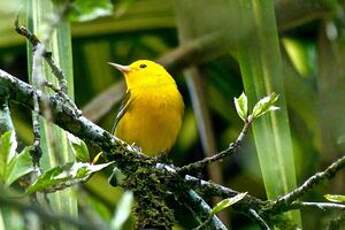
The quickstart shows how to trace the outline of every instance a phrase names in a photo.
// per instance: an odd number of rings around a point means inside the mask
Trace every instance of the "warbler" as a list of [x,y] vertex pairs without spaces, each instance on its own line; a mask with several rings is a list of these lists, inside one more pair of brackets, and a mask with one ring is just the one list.
[[115,136],[129,143],[138,146],[144,154],[152,157],[159,156],[169,151],[175,142],[179,132],[182,123],[182,119],[184,111],[184,103],[175,81],[165,68],[159,64],[148,60],[138,60],[127,66],[114,63],[108,63],[123,73],[127,89],[124,99],[115,120],[113,131]]

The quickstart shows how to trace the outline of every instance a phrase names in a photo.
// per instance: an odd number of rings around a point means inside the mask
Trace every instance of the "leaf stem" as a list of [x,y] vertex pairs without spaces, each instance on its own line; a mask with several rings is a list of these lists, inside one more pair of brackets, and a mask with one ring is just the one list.
[[246,120],[242,129],[235,142],[229,144],[229,147],[222,151],[209,157],[207,157],[199,161],[194,162],[177,169],[177,171],[180,175],[184,175],[190,172],[204,168],[205,166],[209,164],[223,159],[232,155],[240,150],[240,147],[249,128],[250,128],[253,121],[252,119],[247,119],[249,120]]

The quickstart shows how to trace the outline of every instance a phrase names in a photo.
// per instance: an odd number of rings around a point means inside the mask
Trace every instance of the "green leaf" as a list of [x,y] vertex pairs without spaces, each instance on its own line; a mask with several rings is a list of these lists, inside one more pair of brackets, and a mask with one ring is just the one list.
[[240,193],[237,195],[233,197],[225,199],[216,204],[216,206],[212,209],[211,214],[212,215],[219,213],[219,212],[228,207],[233,205],[244,198],[247,194],[247,192],[243,193]]
[[261,116],[270,111],[274,111],[279,109],[279,107],[273,105],[276,103],[279,97],[280,96],[273,92],[272,94],[261,99],[257,102],[253,109],[253,118],[255,119]]
[[99,17],[111,15],[113,12],[113,6],[110,0],[75,0],[73,3],[73,8],[69,15],[71,21],[75,21],[82,22],[93,20]]
[[[278,32],[273,0],[257,1],[249,1],[235,0],[232,5],[239,14],[245,16],[246,22],[241,22],[239,28],[248,26],[248,32],[239,42],[234,54],[239,62],[244,88],[249,101],[257,102],[264,95],[268,95],[274,92],[279,92],[279,113],[268,113],[263,117],[255,121],[252,127],[254,141],[260,165],[260,169],[268,199],[275,199],[281,195],[287,193],[296,187],[296,177],[295,162],[290,128],[284,90],[284,80],[285,74],[282,63]],[[273,101],[278,98],[275,96],[270,98],[265,99],[259,103],[252,113],[257,116],[262,115],[266,111],[278,109],[275,107],[271,107]],[[291,223],[301,226],[301,220],[299,210],[284,213],[284,217],[288,218]],[[269,103],[264,106],[260,104],[268,99]]]
[[345,195],[337,195],[331,194],[327,194],[323,196],[328,200],[332,202],[345,203]]
[[86,181],[92,174],[101,170],[105,168],[114,163],[114,162],[105,163],[103,164],[93,165],[89,163],[75,162],[70,162],[72,163],[67,163],[63,166],[58,166],[51,169],[47,171],[37,178],[37,180],[28,188],[27,193],[31,194],[31,193],[39,191],[48,192],[53,192],[64,189],[73,185],[80,182]]
[[23,151],[15,156],[8,165],[7,169],[6,170],[6,186],[9,186],[15,181],[21,177],[33,171],[32,160],[30,152],[31,152],[32,148],[32,146],[28,146],[30,147],[25,147]]
[[71,147],[73,153],[78,161],[83,162],[90,162],[90,156],[89,151],[87,145],[83,141],[71,134],[69,134],[68,137],[69,143]]
[[132,207],[134,200],[133,193],[129,191],[126,191],[122,196],[117,206],[116,211],[111,221],[111,229],[114,230],[121,230],[123,225],[129,217],[131,212]]
[[246,121],[248,114],[248,101],[247,97],[244,92],[239,96],[241,97],[236,98],[235,96],[234,101],[236,109],[236,110],[240,118],[244,121]]
[[5,181],[6,179],[6,168],[10,161],[12,160],[16,153],[17,144],[14,131],[6,131],[0,138],[0,181]]

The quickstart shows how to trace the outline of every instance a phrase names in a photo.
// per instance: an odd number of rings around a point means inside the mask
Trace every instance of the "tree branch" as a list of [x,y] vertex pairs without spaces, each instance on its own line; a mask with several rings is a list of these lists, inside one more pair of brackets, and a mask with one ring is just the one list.
[[34,147],[31,154],[32,156],[32,160],[33,166],[39,168],[40,164],[40,159],[42,155],[42,150],[40,146],[41,135],[40,132],[40,127],[39,110],[40,112],[37,96],[34,92],[33,96],[34,110],[33,108],[32,115],[32,123],[34,139],[33,143],[33,147]]
[[[47,101],[51,110],[53,118],[52,122],[82,139],[97,145],[103,150],[109,160],[115,160],[115,165],[127,175],[133,173],[140,167],[156,169],[154,173],[159,173],[167,184],[170,191],[187,191],[191,189],[195,190],[208,197],[217,196],[224,198],[236,196],[239,192],[220,185],[187,175],[182,177],[176,171],[174,166],[167,168],[169,166],[159,167],[155,159],[147,157],[130,146],[121,140],[115,137],[76,112],[74,107],[70,105],[58,94],[47,96],[38,90],[34,90],[32,86],[12,76],[4,71],[0,70],[0,94],[3,99],[5,94],[8,99],[21,104],[33,110],[34,105],[33,100],[33,95],[37,95],[38,102]],[[345,167],[345,156],[332,164],[325,170],[316,174],[308,179],[304,184],[291,192],[274,201],[264,201],[249,195],[247,195],[232,207],[237,212],[241,212],[248,216],[253,215],[253,209],[265,222],[270,220],[270,214],[275,215],[279,214],[288,210],[306,207],[324,207],[328,209],[342,209],[340,205],[322,203],[317,205],[312,202],[297,202],[296,200],[304,194],[322,181],[330,179],[341,169]],[[237,141],[241,141],[244,135],[239,134]]]
[[[184,179],[185,183],[184,186],[185,188],[194,189],[207,197],[211,197],[215,196],[220,197],[225,199],[226,198],[233,197],[239,194],[240,192],[231,189],[221,185],[208,181],[203,180],[189,175],[185,175]],[[248,194],[242,199],[235,204],[234,205],[234,209],[239,212],[241,212],[248,215],[248,210],[253,209],[257,211],[261,210],[264,207],[270,202],[264,201]]]
[[245,136],[253,121],[249,120],[250,121],[246,121],[242,130],[238,136],[235,142],[230,144],[228,148],[220,152],[209,157],[207,157],[199,161],[194,162],[177,169],[177,172],[182,175],[194,171],[199,170],[203,168],[207,165],[211,163],[226,158],[224,157],[228,157],[237,152],[240,150],[241,143],[242,143]]
[[256,221],[262,230],[271,230],[271,229],[267,224],[254,209],[249,209],[249,213],[251,214],[253,220],[254,219]]
[[195,192],[193,190],[189,190],[185,195],[185,199],[183,199],[183,201],[190,209],[190,211],[195,213],[195,215],[199,217],[199,221],[206,224],[204,225],[206,226],[211,226],[216,229],[223,230],[228,230],[215,214],[211,216],[210,217],[211,209],[207,203]]
[[67,84],[66,79],[67,79],[64,73],[60,67],[56,64],[55,60],[54,60],[51,52],[47,51],[41,42],[37,37],[36,35],[32,33],[32,32],[22,25],[19,25],[18,18],[17,16],[15,23],[15,29],[17,33],[25,37],[32,45],[34,50],[37,50],[41,45],[41,52],[40,57],[42,54],[42,56],[48,64],[51,69],[54,76],[58,79],[60,88],[62,92],[66,94],[67,92]]
[[272,212],[279,212],[280,209],[285,209],[291,207],[292,203],[296,200],[301,197],[307,192],[311,190],[317,185],[321,183],[323,181],[328,180],[334,177],[338,171],[344,168],[345,168],[345,156],[344,156],[339,159],[333,163],[323,171],[317,173],[312,176],[308,179],[300,186],[289,193],[277,199],[274,203],[267,211]]
[[323,211],[331,209],[332,210],[340,210],[345,211],[345,204],[340,204],[328,202],[311,202],[293,201],[289,207],[290,211],[292,209],[311,208],[317,208],[323,210]]

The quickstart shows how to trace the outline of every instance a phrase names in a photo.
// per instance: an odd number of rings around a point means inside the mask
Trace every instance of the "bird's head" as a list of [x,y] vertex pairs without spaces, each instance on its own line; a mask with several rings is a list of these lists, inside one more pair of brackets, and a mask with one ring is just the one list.
[[124,65],[108,62],[112,66],[123,73],[125,77],[127,87],[130,89],[146,87],[153,87],[161,85],[170,84],[175,84],[175,81],[165,69],[164,67],[159,64],[152,61],[146,60],[139,60],[134,62],[129,65]]

